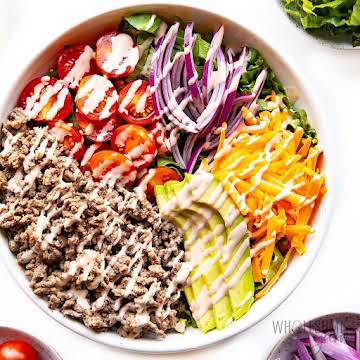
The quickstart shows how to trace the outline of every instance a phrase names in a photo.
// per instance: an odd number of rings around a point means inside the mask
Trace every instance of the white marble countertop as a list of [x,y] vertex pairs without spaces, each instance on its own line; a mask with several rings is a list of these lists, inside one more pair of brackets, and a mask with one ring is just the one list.
[[[294,59],[301,73],[309,79],[328,116],[328,126],[339,130],[336,136],[340,171],[333,220],[319,256],[305,279],[289,299],[267,318],[246,332],[207,349],[176,355],[156,355],[157,359],[246,359],[257,360],[264,359],[281,335],[274,325],[278,322],[283,325],[282,333],[289,330],[285,327],[325,313],[341,311],[360,311],[360,304],[358,296],[359,287],[357,283],[360,243],[356,229],[360,221],[360,213],[357,205],[360,201],[360,188],[359,184],[360,164],[358,157],[360,122],[359,110],[360,98],[360,51],[342,51],[323,46],[293,26],[280,10],[276,0],[223,0],[219,1],[183,0],[182,4],[195,4],[237,20],[281,48]],[[4,96],[7,85],[33,55],[49,41],[68,27],[96,13],[121,5],[121,0],[68,0],[56,1],[0,0],[0,77],[1,81],[0,96]],[[83,359],[94,360],[155,358],[155,355],[136,354],[103,346],[85,339],[60,325],[46,315],[24,295],[0,262],[0,325],[7,325],[24,330],[52,345],[67,360]]]

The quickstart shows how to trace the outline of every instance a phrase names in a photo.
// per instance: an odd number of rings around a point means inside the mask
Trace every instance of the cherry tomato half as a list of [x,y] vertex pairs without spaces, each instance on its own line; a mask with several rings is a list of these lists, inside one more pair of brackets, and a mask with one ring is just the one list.
[[133,162],[136,169],[139,170],[146,168],[153,162],[157,152],[155,140],[146,129],[140,126],[127,124],[119,127],[113,132],[112,141],[111,139],[112,148],[117,151],[126,155]]
[[90,120],[94,121],[106,119],[110,117],[116,112],[118,96],[117,92],[111,81],[100,75],[90,75],[83,78],[80,84],[75,100],[76,106],[78,110]]
[[166,167],[156,167],[158,168],[151,169],[144,175],[140,179],[138,183],[138,188],[142,189],[146,194],[149,201],[154,201],[155,199],[154,189],[156,185],[161,185],[171,180],[175,180],[180,181],[182,180],[181,176],[173,169]]
[[144,80],[139,79],[131,82],[122,89],[119,94],[119,106],[118,111],[120,116],[127,122],[131,124],[139,125],[144,126],[153,123],[156,119],[155,114],[153,110],[152,97],[150,91],[150,87],[148,82]]
[[111,139],[112,134],[114,129],[120,125],[120,122],[115,115],[108,119],[95,121],[90,121],[87,117],[77,110],[76,109],[75,116],[76,121],[83,132],[84,136],[85,136],[92,141],[97,142],[105,142]]
[[73,124],[62,121],[54,121],[49,123],[49,132],[55,136],[59,142],[63,144],[68,150],[72,151],[76,145],[75,153],[72,154],[72,156],[75,160],[79,160],[84,154],[85,150],[83,137],[77,129],[73,125]]
[[107,175],[106,180],[119,183],[125,187],[129,186],[133,184],[136,178],[137,172],[132,162],[124,155],[112,150],[103,150],[95,153],[88,162],[88,166],[91,171],[93,176],[95,180],[99,180],[103,178]]
[[169,153],[169,150],[166,144],[167,139],[168,141],[168,136],[167,131],[164,125],[160,122],[156,122],[154,123],[149,125],[147,128],[149,132],[153,137],[156,143],[157,147],[157,151],[158,155],[163,155]]
[[10,340],[0,345],[0,360],[40,360],[40,357],[37,351],[33,346],[28,343],[24,341],[18,340]]
[[108,77],[125,77],[134,71],[136,65],[140,57],[139,49],[131,37],[127,34],[114,31],[108,32],[110,33],[105,34],[98,39],[96,46],[96,63],[103,73]]
[[42,76],[44,77],[39,77],[32,80],[27,84],[20,95],[18,102],[18,106],[24,109],[26,114],[28,115],[30,119],[38,121],[46,121],[64,119],[68,117],[72,110],[72,100],[71,95],[64,81],[48,76]]
[[57,68],[60,79],[64,79],[68,84],[70,89],[77,89],[81,80],[85,76],[99,73],[95,60],[95,51],[88,45],[80,44],[64,48],[59,57],[58,60]]
[[99,151],[106,150],[111,150],[111,148],[109,144],[102,142],[96,142],[87,147],[84,154],[80,164],[80,170],[84,171],[86,170],[90,170],[89,166],[88,165],[89,161],[94,154],[95,153]]

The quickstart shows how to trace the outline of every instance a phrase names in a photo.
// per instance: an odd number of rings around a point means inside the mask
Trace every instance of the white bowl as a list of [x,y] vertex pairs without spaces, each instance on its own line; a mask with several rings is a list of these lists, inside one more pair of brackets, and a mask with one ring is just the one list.
[[5,236],[0,233],[0,252],[2,260],[23,290],[39,307],[53,318],[70,329],[92,340],[116,347],[144,352],[175,352],[196,349],[212,344],[244,331],[266,317],[282,303],[294,290],[303,278],[317,256],[330,218],[335,176],[335,143],[320,104],[308,83],[296,72],[296,67],[291,65],[289,60],[282,50],[276,50],[251,31],[228,19],[199,8],[178,5],[164,4],[152,4],[147,3],[118,9],[94,17],[72,28],[53,41],[35,57],[18,77],[0,110],[1,119],[11,111],[23,86],[33,77],[43,74],[54,61],[56,53],[66,44],[70,44],[82,41],[93,41],[106,29],[116,26],[124,15],[142,11],[156,13],[170,21],[175,15],[186,21],[194,20],[197,31],[211,33],[221,24],[225,24],[225,43],[235,49],[244,44],[257,48],[265,57],[270,65],[289,89],[298,95],[299,101],[299,106],[304,106],[308,112],[312,123],[316,128],[326,154],[324,168],[326,174],[329,191],[312,223],[317,233],[307,240],[307,252],[302,256],[295,256],[280,280],[266,296],[255,303],[248,313],[221,331],[214,330],[204,335],[199,330],[190,328],[183,334],[170,334],[163,340],[144,339],[132,340],[124,339],[111,332],[97,334],[76,321],[65,317],[57,311],[49,310],[45,301],[35,296],[30,289],[21,269],[17,264],[14,256],[9,250]]

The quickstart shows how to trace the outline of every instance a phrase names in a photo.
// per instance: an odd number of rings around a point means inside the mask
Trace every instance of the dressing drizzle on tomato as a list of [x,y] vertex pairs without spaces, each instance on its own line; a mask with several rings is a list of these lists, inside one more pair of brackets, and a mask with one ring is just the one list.
[[80,82],[86,73],[88,73],[90,69],[91,60],[95,59],[95,52],[90,46],[86,45],[83,52],[76,61],[72,69],[68,73],[64,79],[64,81],[68,83],[71,89],[76,89],[79,85]]

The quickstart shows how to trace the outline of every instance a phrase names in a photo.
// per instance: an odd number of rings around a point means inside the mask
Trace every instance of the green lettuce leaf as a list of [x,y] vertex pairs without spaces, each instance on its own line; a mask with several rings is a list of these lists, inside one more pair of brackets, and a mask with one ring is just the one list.
[[[194,61],[196,65],[200,65],[206,58],[208,51],[210,47],[210,43],[203,38],[199,33],[196,33],[196,38],[193,50],[193,53]],[[183,51],[184,39],[184,29],[180,28],[177,35],[175,42],[174,48],[176,51]]]
[[172,156],[162,156],[157,159],[157,165],[158,167],[161,166],[170,168],[178,172],[178,174],[183,178],[184,172],[180,165],[174,160]]
[[[157,16],[156,16],[154,21],[153,19],[153,14],[137,14],[126,17],[125,18],[128,24],[129,24],[134,28],[139,31],[145,31],[148,33],[155,34],[158,30],[162,22],[161,18]],[[151,26],[148,28],[149,24]]]
[[359,46],[360,28],[360,0],[282,0],[285,11],[291,16],[297,18],[305,30],[311,30],[318,29],[322,32],[332,37],[345,34],[348,37],[352,39],[353,46]]
[[309,124],[307,114],[305,110],[303,109],[297,109],[299,110],[294,110],[293,117],[293,119],[290,125],[294,129],[300,127],[304,129],[304,136],[312,138],[312,142],[314,145],[318,143],[317,134],[315,129]]
[[261,94],[260,98],[264,97],[274,91],[278,94],[284,94],[285,91],[281,82],[277,77],[275,73],[268,67],[265,60],[259,52],[255,48],[250,48],[248,58],[248,62],[247,66],[246,71],[242,76],[240,80],[238,90],[243,93],[251,92],[255,84],[256,79],[265,66],[268,68],[268,75]]

